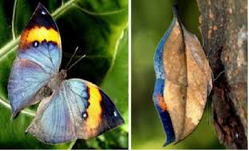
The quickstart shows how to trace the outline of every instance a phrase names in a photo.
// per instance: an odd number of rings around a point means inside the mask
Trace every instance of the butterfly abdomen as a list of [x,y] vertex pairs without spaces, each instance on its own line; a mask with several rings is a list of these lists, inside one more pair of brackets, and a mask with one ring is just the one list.
[[36,102],[34,104],[39,101],[43,99],[52,95],[53,91],[50,87],[46,86],[43,86],[45,87],[41,88],[38,94],[35,98]]

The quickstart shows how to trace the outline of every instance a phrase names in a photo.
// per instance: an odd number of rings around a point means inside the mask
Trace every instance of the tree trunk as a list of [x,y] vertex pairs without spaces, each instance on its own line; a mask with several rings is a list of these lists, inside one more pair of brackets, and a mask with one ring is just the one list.
[[221,143],[225,145],[229,149],[247,149],[247,0],[197,0],[201,15],[200,18],[201,31],[203,36],[204,49],[209,59],[210,65],[213,71],[214,76],[212,101],[213,103],[213,107],[214,125],[218,136]]

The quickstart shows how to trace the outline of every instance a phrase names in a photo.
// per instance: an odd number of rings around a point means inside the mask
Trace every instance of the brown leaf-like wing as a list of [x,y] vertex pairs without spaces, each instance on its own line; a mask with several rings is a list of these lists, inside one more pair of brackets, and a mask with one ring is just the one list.
[[[199,41],[198,40],[195,35],[192,34],[186,30],[178,19],[176,22],[170,35],[164,46],[163,56],[165,75],[164,100],[171,118],[175,134],[175,143],[183,139],[191,133],[192,133],[198,124],[203,114],[208,94],[212,86],[212,72],[207,59]],[[177,17],[176,13],[174,17]]]

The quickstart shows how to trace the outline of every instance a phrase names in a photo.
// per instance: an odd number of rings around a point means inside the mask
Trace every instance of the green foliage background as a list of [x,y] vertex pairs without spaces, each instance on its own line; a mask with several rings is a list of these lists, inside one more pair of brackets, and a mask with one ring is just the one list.
[[[132,149],[215,149],[225,148],[219,143],[214,129],[212,123],[208,124],[208,115],[210,115],[210,111],[205,113],[200,124],[197,128],[191,135],[181,142],[177,144],[172,144],[166,147],[162,147],[166,139],[162,125],[153,103],[152,99],[153,89],[154,91],[155,76],[153,64],[154,54],[157,46],[164,33],[167,29],[172,19],[172,6],[173,0],[157,0],[153,1],[149,0],[132,0],[132,78]],[[187,30],[197,35],[201,40],[201,35],[198,28],[199,24],[199,11],[195,0],[178,0],[180,17]]]
[[[45,149],[69,149],[92,148],[96,149],[107,148],[128,148],[128,56],[128,0],[107,0],[103,1],[95,0],[44,0],[40,1],[28,0],[4,0],[0,2],[0,148]],[[57,145],[47,145],[40,142],[34,137],[28,134],[24,134],[25,130],[33,119],[36,111],[37,106],[28,107],[19,114],[17,118],[11,120],[11,111],[7,96],[7,86],[9,74],[15,57],[20,35],[36,7],[39,1],[50,11],[58,26],[61,34],[63,51],[63,56],[61,68],[64,68],[77,46],[79,46],[78,54],[73,58],[73,62],[86,53],[86,57],[70,70],[68,74],[68,78],[81,78],[92,82],[100,86],[112,99],[125,119],[125,124],[118,128],[93,139],[87,140],[76,140],[68,143]]]

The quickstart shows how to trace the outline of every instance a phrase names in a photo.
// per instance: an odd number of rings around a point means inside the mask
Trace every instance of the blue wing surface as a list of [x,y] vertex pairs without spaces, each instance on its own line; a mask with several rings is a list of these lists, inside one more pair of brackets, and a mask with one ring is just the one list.
[[22,59],[26,59],[36,63],[40,65],[46,73],[50,74],[51,76],[57,73],[58,73],[61,62],[61,58],[62,58],[60,50],[56,44],[52,42],[48,42],[44,41],[41,43],[37,45],[39,46],[36,47],[32,46],[28,47],[25,51],[19,51],[18,56],[18,57]]
[[27,106],[33,104],[37,102],[37,96],[42,87],[46,85],[54,75],[58,73],[61,61],[62,56],[61,51],[61,43],[60,38],[59,31],[56,24],[49,13],[43,5],[39,4],[26,27],[22,33],[20,40],[17,56],[13,64],[12,70],[10,76],[8,86],[8,95],[9,99],[12,109],[12,117],[16,117],[17,113]]
[[8,90],[8,95],[12,109],[12,117],[15,117],[18,112],[26,106],[30,105],[37,101],[35,98],[41,88],[49,81],[50,75],[45,72],[41,66],[33,62],[26,59],[21,59],[17,58],[14,62],[11,74],[9,79]]
[[164,130],[167,136],[167,139],[164,145],[165,146],[170,143],[175,141],[175,136],[173,128],[171,119],[169,114],[167,110],[166,104],[163,100],[164,93],[163,93],[165,81],[167,75],[165,74],[163,62],[163,55],[164,45],[170,34],[176,22],[177,17],[174,17],[168,29],[160,41],[156,50],[155,56],[154,59],[154,68],[156,75],[156,79],[154,91],[153,96],[153,101],[155,106],[157,110],[164,128]]
[[116,127],[124,122],[120,114],[108,96],[103,93],[97,86],[89,82],[83,80],[77,79],[71,79],[63,81],[59,90],[55,92],[52,96],[50,100],[46,101],[42,101],[39,107],[37,115],[30,125],[26,131],[37,137],[40,140],[47,143],[54,144],[67,142],[77,138],[86,139],[92,138],[97,136],[108,130],[112,129]]

